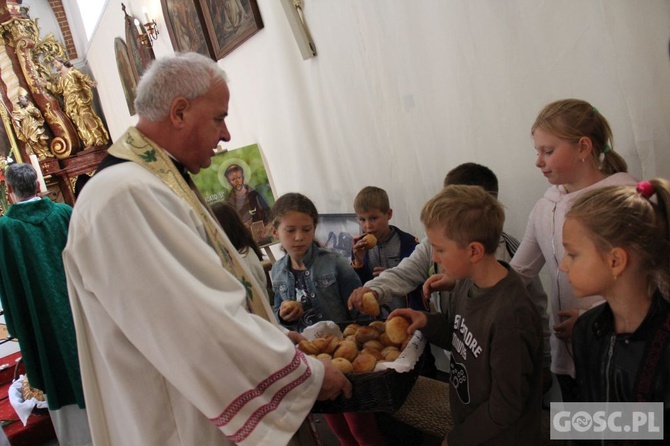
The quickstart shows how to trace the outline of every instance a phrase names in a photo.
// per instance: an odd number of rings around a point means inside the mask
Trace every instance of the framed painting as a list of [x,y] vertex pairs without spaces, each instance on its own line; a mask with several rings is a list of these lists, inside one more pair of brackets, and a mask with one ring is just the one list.
[[[131,67],[136,78],[137,82],[153,60],[155,59],[154,53],[152,48],[141,44],[138,26],[136,26],[133,19],[130,23],[126,22],[126,39],[128,50],[128,55],[131,62],[132,62]],[[139,26],[143,33],[147,33],[143,26],[140,22]]]
[[217,60],[228,54],[264,27],[256,0],[197,0],[200,6],[205,27],[215,56]]
[[275,242],[272,236],[270,216],[270,210],[275,200],[265,165],[258,145],[256,144],[214,155],[210,167],[201,170],[198,174],[193,176],[194,183],[209,205],[219,201],[227,202],[235,209],[243,222],[250,230],[254,238],[261,247]]
[[144,26],[139,20],[127,13],[125,6],[122,3],[122,9],[124,13],[125,27],[125,34],[128,57],[131,63],[130,66],[135,77],[136,84],[138,83],[141,76],[155,58],[153,48],[140,44],[140,32],[146,33]]
[[127,105],[131,116],[135,115],[134,102],[136,94],[137,79],[133,71],[131,62],[128,53],[128,49],[126,43],[119,37],[114,38],[114,45],[117,67],[121,81]]
[[316,228],[315,239],[325,247],[336,251],[348,258],[352,255],[353,238],[361,234],[362,230],[357,220],[355,213],[335,213],[333,214],[319,214],[319,223]]
[[177,52],[186,52],[190,51],[197,52],[206,56],[214,58],[214,53],[205,28],[202,23],[199,12],[199,6],[196,5],[195,0],[161,0],[163,14],[173,48]]

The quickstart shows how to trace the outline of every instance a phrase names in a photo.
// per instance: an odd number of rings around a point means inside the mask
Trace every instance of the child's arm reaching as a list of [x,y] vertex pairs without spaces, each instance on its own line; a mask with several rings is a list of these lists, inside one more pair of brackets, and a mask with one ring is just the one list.
[[394,317],[399,316],[404,317],[410,321],[408,329],[408,334],[412,334],[416,330],[421,330],[430,343],[444,349],[451,350],[451,342],[452,324],[450,323],[448,314],[438,313],[430,313],[404,308],[394,310],[389,315],[387,321]]
[[454,287],[455,281],[446,275],[447,274],[439,273],[431,276],[424,282],[423,287],[423,296],[425,300],[430,299],[432,293],[438,291],[451,291]]
[[348,299],[347,306],[349,310],[355,310],[361,312],[362,310],[362,301],[363,295],[369,292],[373,293],[373,294],[379,302],[378,294],[371,288],[367,287],[360,287],[354,290],[353,290]]
[[423,312],[405,308],[400,308],[402,309],[397,309],[390,313],[387,320],[389,320],[395,317],[403,317],[410,321],[410,324],[406,332],[411,335],[416,330],[422,329],[426,324],[427,321],[426,314]]

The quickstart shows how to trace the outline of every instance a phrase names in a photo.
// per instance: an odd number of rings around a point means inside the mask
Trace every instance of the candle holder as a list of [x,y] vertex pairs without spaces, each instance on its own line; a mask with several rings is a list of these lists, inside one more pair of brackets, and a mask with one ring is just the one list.
[[140,44],[146,47],[150,48],[153,46],[153,42],[158,38],[159,33],[155,19],[149,20],[147,16],[147,23],[141,24],[139,20],[135,18],[135,24],[138,28],[140,30],[139,35],[139,40]]

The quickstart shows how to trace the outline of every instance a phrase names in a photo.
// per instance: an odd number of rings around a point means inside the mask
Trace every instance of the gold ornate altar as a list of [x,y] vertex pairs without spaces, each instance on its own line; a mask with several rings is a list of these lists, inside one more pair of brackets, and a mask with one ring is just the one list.
[[108,132],[92,106],[94,81],[70,65],[64,47],[51,34],[41,39],[37,19],[31,19],[15,0],[0,0],[0,102],[0,117],[2,121],[0,128],[0,161],[11,155],[16,161],[29,162],[30,155],[36,154],[47,185],[49,195],[59,201],[74,205],[74,186],[79,175],[92,173],[105,155],[109,142]]

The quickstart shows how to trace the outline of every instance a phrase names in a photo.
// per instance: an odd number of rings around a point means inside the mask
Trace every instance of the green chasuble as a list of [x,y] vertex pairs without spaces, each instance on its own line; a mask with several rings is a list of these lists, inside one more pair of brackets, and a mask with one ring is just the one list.
[[77,404],[83,409],[84,404],[75,333],[62,258],[62,252],[66,244],[72,208],[65,204],[53,202],[47,198],[11,205],[5,216],[0,217],[0,295],[9,333],[18,338],[30,385],[45,392],[50,410],[56,410],[66,405]]

